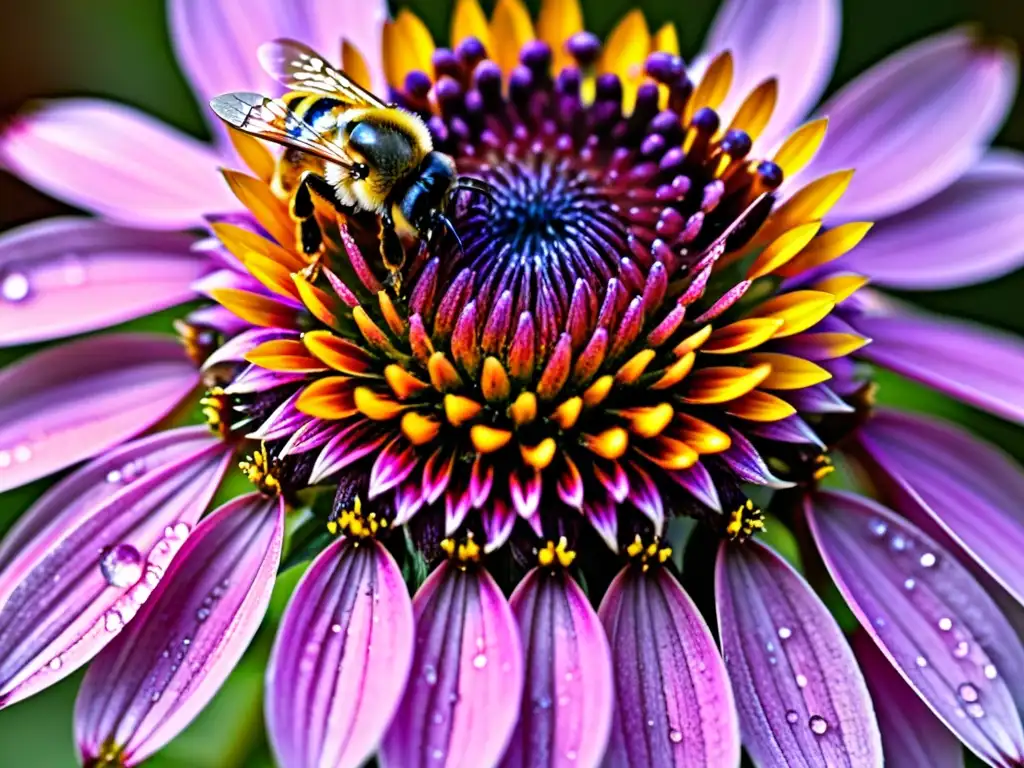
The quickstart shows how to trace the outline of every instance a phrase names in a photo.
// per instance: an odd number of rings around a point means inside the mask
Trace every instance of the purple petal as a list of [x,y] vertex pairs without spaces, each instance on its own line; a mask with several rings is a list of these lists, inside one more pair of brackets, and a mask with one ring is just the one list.
[[921,204],[878,222],[861,245],[844,257],[843,266],[869,276],[874,284],[909,289],[937,290],[988,281],[1018,269],[1024,261],[1024,155],[1004,150],[985,159],[948,187]]
[[76,701],[75,724],[76,740],[84,763],[114,750],[124,766],[137,765],[179,733],[209,701],[240,658],[262,620],[268,604],[280,556],[284,527],[284,503],[254,493],[232,500],[201,521],[138,616],[90,665]]
[[738,766],[740,747],[736,709],[724,665],[707,625],[678,582],[660,566],[646,572],[629,565],[611,582],[598,611],[609,637],[617,699],[606,760],[610,766]]
[[0,138],[0,165],[56,198],[125,224],[165,230],[200,226],[205,212],[237,210],[239,205],[218,171],[219,159],[213,149],[133,109],[115,103],[91,99],[69,99],[50,102],[16,118]]
[[938,525],[973,557],[980,566],[1024,604],[1024,570],[1020,555],[1024,550],[1024,471],[1003,452],[959,429],[929,418],[881,410],[859,432],[860,442],[878,464]]
[[381,765],[403,768],[428,765],[446,768],[496,765],[506,748],[518,718],[523,687],[523,656],[514,615],[492,576],[478,566],[463,569],[447,560],[431,574],[415,596],[416,650],[411,677],[392,727],[387,731],[381,752]]
[[964,764],[962,748],[955,736],[938,720],[900,676],[873,642],[864,633],[860,632],[854,636],[852,643],[860,667],[865,677],[877,713],[886,764],[892,766],[926,766],[930,768],[962,768]]
[[413,657],[413,614],[411,601],[397,564],[379,542],[339,539],[334,542],[318,556],[298,585],[282,620],[270,664],[266,690],[266,717],[271,740],[280,763],[291,768],[330,766],[337,768],[361,766],[375,750],[401,699]]
[[821,150],[805,174],[814,178],[837,169],[856,168],[852,184],[830,215],[838,219],[881,218],[909,208],[941,191],[963,173],[979,158],[1003,121],[1014,98],[1017,80],[1017,57],[1003,47],[990,47],[968,29],[958,29],[923,40],[896,53],[842,89],[819,110],[829,118],[829,130]]
[[162,433],[127,445],[70,475],[43,495],[24,515],[0,547],[0,705],[12,704],[62,679],[97,654],[141,608],[208,503],[227,468],[232,448],[197,427]]
[[1024,369],[1024,345],[1019,338],[970,322],[936,318],[923,313],[905,314],[895,308],[888,313],[859,316],[854,321],[858,331],[873,338],[873,343],[857,352],[862,357],[973,405],[1019,423],[1024,422],[1024,389],[1021,385],[1021,373]]
[[766,546],[752,540],[741,545],[722,545],[716,567],[716,593],[720,636],[730,678],[735,689],[744,745],[757,765],[815,766],[819,765],[859,767],[882,766],[882,744],[867,688],[853,655],[835,619],[803,579],[791,566]]
[[807,508],[808,523],[831,575],[862,625],[905,679],[945,725],[979,756],[997,765],[1010,765],[1024,760],[1024,735],[1013,697],[1024,690],[1024,649],[998,607],[972,576],[955,558],[924,533],[879,504],[847,494],[821,493]]
[[97,454],[148,428],[167,413],[198,384],[198,375],[178,342],[168,337],[138,334],[114,334],[79,340],[36,353],[0,372],[0,492],[13,488]]
[[301,337],[298,332],[275,328],[250,328],[227,341],[212,354],[203,364],[203,369],[208,369],[213,366],[224,362],[243,363],[249,352],[265,342],[278,339],[290,339],[297,340]]
[[[730,96],[720,112],[728,117],[755,87],[768,78],[777,77],[780,83],[779,97],[770,123],[760,145],[770,148],[801,120],[821,96],[831,76],[839,45],[841,10],[839,0],[797,0],[766,4],[759,0],[729,0],[719,11],[704,47],[707,58],[727,50],[732,53],[735,67]],[[794,38],[802,41],[798,47],[792,44]]]
[[190,235],[124,228],[94,219],[60,218],[33,223],[9,232],[0,239],[0,346],[47,340],[102,328],[181,303],[195,296],[190,285],[210,268],[207,258],[190,250],[195,238]]
[[582,590],[564,571],[551,571],[534,568],[517,587],[510,601],[522,634],[526,663],[526,683],[519,723],[501,766],[508,768],[539,766],[591,768],[600,764],[610,732],[614,691],[609,646],[599,619]]
[[792,487],[794,483],[777,478],[770,470],[756,449],[744,435],[737,430],[730,428],[729,433],[731,440],[731,446],[724,452],[718,455],[742,481],[779,489]]

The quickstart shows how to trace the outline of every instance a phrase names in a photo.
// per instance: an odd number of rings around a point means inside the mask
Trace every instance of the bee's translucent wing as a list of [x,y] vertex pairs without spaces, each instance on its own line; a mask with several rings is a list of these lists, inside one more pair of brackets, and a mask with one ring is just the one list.
[[355,164],[338,144],[323,137],[312,127],[297,116],[283,103],[256,93],[234,92],[215,97],[210,103],[211,108],[220,118],[233,127],[243,132],[272,142],[299,149],[346,168],[350,168]]
[[308,47],[294,40],[280,39],[262,45],[259,50],[259,59],[265,71],[288,89],[303,92],[327,96],[352,106],[375,107],[381,108],[388,106],[371,93],[331,66],[324,58]]

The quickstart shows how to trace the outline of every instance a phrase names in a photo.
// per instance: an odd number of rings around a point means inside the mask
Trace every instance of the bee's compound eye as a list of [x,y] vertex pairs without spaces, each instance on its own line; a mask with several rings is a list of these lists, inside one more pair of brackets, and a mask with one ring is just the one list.
[[353,164],[351,171],[352,176],[354,180],[362,180],[368,177],[370,170],[369,166],[365,163],[360,163]]

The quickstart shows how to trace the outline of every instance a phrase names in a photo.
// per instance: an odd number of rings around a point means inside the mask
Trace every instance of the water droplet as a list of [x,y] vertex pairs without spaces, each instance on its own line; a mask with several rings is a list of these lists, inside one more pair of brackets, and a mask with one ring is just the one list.
[[550,697],[546,695],[543,695],[535,699],[535,703],[537,707],[542,710],[550,709],[552,705],[552,701]]
[[0,469],[8,467],[12,462],[12,458],[10,452],[6,451],[0,451]]
[[570,702],[570,697],[565,694],[559,696],[558,701],[558,705],[562,707],[568,706]]
[[890,540],[889,545],[892,550],[896,552],[901,552],[907,549],[908,545],[907,539],[903,536],[899,534],[894,534]]
[[824,718],[818,715],[815,715],[810,717],[808,724],[813,733],[817,735],[824,735],[828,729],[828,723]]
[[32,456],[32,452],[28,445],[22,444],[15,447],[13,453],[14,461],[18,463],[24,463],[30,460]]
[[952,620],[948,617],[942,617],[938,622],[938,626],[940,630],[945,631],[950,631],[952,628]]
[[790,638],[792,634],[791,628],[786,627],[780,627],[778,630],[778,635],[780,639],[785,640]]
[[161,697],[161,693],[158,691],[152,694],[150,698],[151,698],[151,702],[155,703],[159,701]]
[[443,750],[439,748],[435,748],[431,753],[431,757],[435,760],[439,761],[443,759],[444,755]]
[[904,588],[909,591],[914,589],[916,585],[916,581],[912,578],[907,578],[904,583]]
[[331,626],[331,632],[337,634],[341,632],[342,626],[336,623]]
[[798,686],[801,689],[806,687],[808,683],[806,676],[802,674],[797,674],[795,679]]
[[966,703],[972,703],[977,701],[979,697],[977,689],[971,683],[962,683],[957,690],[958,694],[962,701]]
[[26,275],[19,272],[10,272],[4,276],[2,282],[0,282],[0,294],[6,300],[10,302],[19,302],[27,298],[30,292],[30,284]]
[[957,658],[964,658],[968,655],[970,648],[969,642],[964,641],[960,641],[953,650],[953,655]]
[[680,731],[676,729],[669,730],[669,738],[671,742],[676,744],[681,743],[683,739],[683,735]]
[[997,668],[992,664],[988,664],[984,666],[983,671],[985,677],[990,680],[997,678]]
[[206,621],[209,617],[210,613],[210,609],[207,607],[202,607],[197,610],[196,615],[196,619],[200,622]]
[[771,656],[770,658],[769,656],[769,663],[773,666],[777,664],[777,659],[775,656]]
[[104,627],[107,632],[118,632],[123,626],[124,622],[120,614],[116,611],[111,610],[106,613],[104,619]]
[[54,671],[59,670],[62,665],[62,661],[61,661],[60,657],[54,657],[48,664],[49,668]]
[[443,724],[444,720],[445,720],[445,716],[443,712],[439,710],[434,714],[432,719],[434,723],[438,725]]
[[923,668],[927,667],[928,663],[926,658],[922,656],[918,656],[915,661],[919,668]]
[[977,719],[985,716],[985,710],[981,705],[977,703],[967,704],[966,709],[968,716]]
[[486,655],[482,653],[478,653],[473,659],[473,666],[477,669],[483,669],[487,663],[487,659]]
[[879,616],[874,619],[874,623],[877,627],[881,628],[886,625],[886,621],[884,617]]
[[143,557],[134,546],[121,543],[105,551],[100,561],[100,569],[105,579],[109,585],[120,588],[124,588],[132,585],[139,581],[143,572]]
[[121,482],[122,478],[120,471],[115,469],[108,472],[106,477],[106,481],[112,484],[116,484]]
[[878,519],[870,521],[869,525],[869,531],[875,536],[881,538],[888,532],[888,526],[884,521]]
[[774,652],[775,648],[774,643],[770,641],[766,644],[766,649],[769,653]]
[[435,685],[437,681],[437,669],[432,665],[427,664],[424,668],[423,675],[424,673],[424,678],[428,685]]
[[649,719],[647,722],[648,727],[649,727],[653,728],[655,723],[653,719]]
[[935,565],[937,561],[936,554],[929,552],[925,552],[927,553],[922,554],[919,561],[922,567],[929,568]]
[[794,710],[788,710],[785,715],[788,723],[793,724],[797,723],[799,718],[798,713]]

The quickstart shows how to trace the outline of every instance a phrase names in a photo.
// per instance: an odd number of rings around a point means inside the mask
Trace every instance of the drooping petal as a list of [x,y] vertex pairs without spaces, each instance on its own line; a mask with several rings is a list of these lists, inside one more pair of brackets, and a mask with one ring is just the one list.
[[890,311],[856,317],[854,324],[859,332],[872,338],[873,342],[857,353],[862,357],[973,405],[1013,421],[1024,422],[1024,390],[1021,386],[1020,372],[1024,369],[1024,344],[1017,337],[969,322],[936,317],[921,313],[903,313],[894,308]]
[[[779,99],[760,145],[770,148],[800,121],[820,97],[831,76],[839,44],[841,10],[839,0],[801,0],[764,4],[756,0],[729,0],[719,11],[704,47],[705,54],[709,57],[724,51],[732,52],[735,70],[729,98],[719,112],[729,117],[752,90],[767,78],[776,77],[780,81]],[[801,45],[792,45],[794,39],[801,40]]]
[[708,628],[688,595],[667,571],[656,567],[646,572],[629,565],[611,582],[598,611],[609,637],[617,700],[606,759],[610,766],[738,766],[740,747],[736,709],[723,662]]
[[163,433],[128,444],[69,476],[44,494],[13,528],[0,547],[0,707],[14,703],[62,679],[93,657],[114,637],[147,600],[211,498],[226,470],[232,449],[198,427]]
[[1024,263],[1024,188],[1024,155],[1007,151],[990,155],[948,187],[921,204],[879,222],[861,245],[844,257],[843,266],[871,277],[873,284],[905,289],[938,290],[987,281],[1016,270]]
[[222,684],[250,642],[266,612],[279,560],[284,528],[284,503],[254,493],[232,500],[203,520],[188,539],[138,616],[90,665],[76,701],[75,730],[79,752],[84,762],[114,753],[126,767],[137,765],[181,731],[195,717]]
[[338,539],[318,556],[299,584],[286,611],[276,639],[267,681],[266,714],[270,737],[280,764],[293,768],[328,766],[340,768],[361,766],[377,746],[398,705],[406,683],[413,656],[413,614],[411,601],[395,560],[379,542]]
[[1024,651],[1012,628],[993,601],[966,568],[928,536],[881,505],[849,494],[821,493],[807,505],[807,520],[830,573],[863,627],[926,704],[970,749],[995,765],[1012,765],[1024,760],[1024,733],[1013,698],[1024,690]]
[[114,334],[76,341],[36,353],[0,372],[0,492],[13,488],[97,454],[148,428],[172,409],[198,382],[198,375],[179,344],[172,338],[139,334]]
[[738,707],[744,746],[758,765],[878,767],[882,766],[882,744],[868,692],[854,657],[836,621],[801,576],[767,546],[751,541],[741,545],[722,545],[716,567],[716,594],[721,642]]
[[181,303],[195,296],[191,284],[212,267],[206,256],[191,251],[195,238],[189,235],[127,228],[92,219],[67,217],[36,222],[8,232],[0,240],[0,346],[47,340],[102,328]]
[[462,568],[447,561],[433,572],[415,596],[416,648],[412,670],[403,700],[383,743],[379,761],[388,768],[412,768],[434,766],[441,768],[466,768],[495,765],[506,748],[518,718],[523,687],[523,655],[514,615],[492,576],[479,567]]
[[212,148],[124,105],[93,99],[69,99],[50,102],[16,118],[0,137],[0,165],[52,196],[124,224],[161,229],[200,227],[204,213],[235,211],[239,206],[217,169],[220,160]]
[[1002,451],[958,428],[926,417],[884,410],[876,413],[859,432],[860,442],[878,464],[909,495],[909,501],[923,509],[994,578],[1018,600],[1024,603],[1024,570],[1020,555],[1024,548],[1024,470]]
[[565,572],[533,569],[517,587],[510,602],[519,624],[526,662],[526,682],[518,725],[502,764],[504,768],[527,768],[540,765],[565,768],[572,766],[587,768],[599,765],[604,754],[611,725],[614,695],[610,653],[607,640],[599,618],[580,587]]
[[875,219],[905,210],[945,188],[971,166],[981,155],[1003,121],[1014,98],[1017,81],[1017,56],[1002,47],[992,47],[967,29],[958,29],[926,39],[894,54],[842,89],[819,110],[829,119],[828,133],[817,157],[805,173],[810,179],[838,169],[857,168],[849,189],[830,214],[838,220]]
[[857,633],[851,642],[859,665],[864,675],[877,713],[886,764],[892,766],[927,766],[931,768],[963,768],[963,748],[954,735],[938,720],[900,676],[873,642],[863,633]]

